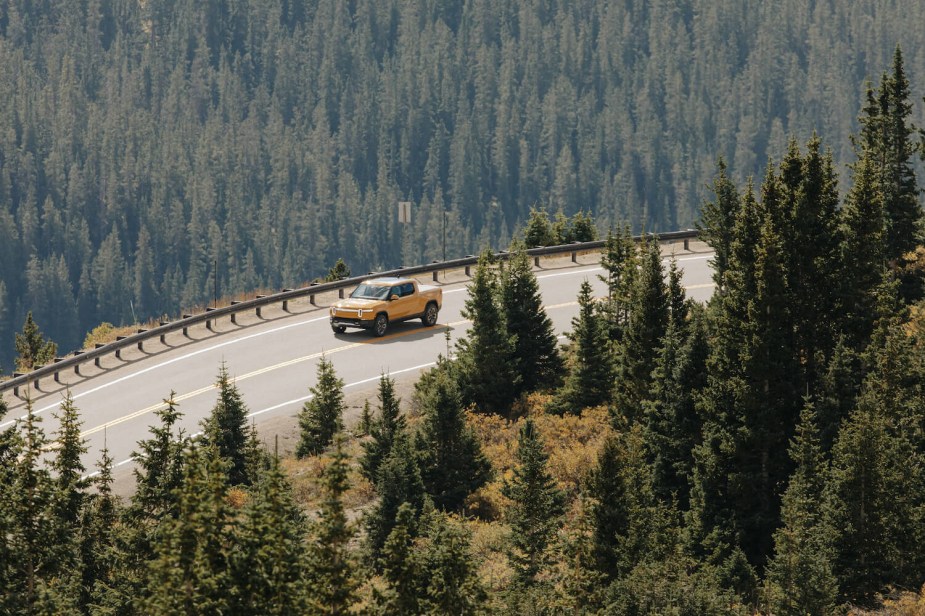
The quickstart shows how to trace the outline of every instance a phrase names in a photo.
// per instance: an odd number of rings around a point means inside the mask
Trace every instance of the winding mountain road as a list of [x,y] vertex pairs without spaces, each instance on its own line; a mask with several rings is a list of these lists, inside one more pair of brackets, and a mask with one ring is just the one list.
[[[148,427],[156,422],[153,412],[173,390],[183,416],[181,424],[188,434],[198,432],[201,420],[208,415],[216,401],[215,381],[222,361],[235,381],[258,428],[270,419],[297,414],[315,382],[317,360],[324,352],[350,391],[367,390],[372,397],[381,373],[412,378],[432,364],[466,332],[469,324],[461,315],[468,279],[460,272],[450,272],[443,281],[444,303],[436,327],[424,328],[418,320],[391,326],[385,338],[375,338],[359,330],[336,336],[329,327],[327,306],[337,298],[320,296],[317,307],[305,302],[292,302],[287,313],[278,306],[263,310],[262,317],[240,315],[234,325],[227,318],[215,324],[213,333],[203,326],[190,329],[188,338],[179,332],[168,336],[165,345],[152,345],[144,351],[124,351],[121,359],[106,357],[98,368],[89,363],[81,367],[81,374],[62,374],[60,385],[49,378],[30,392],[35,413],[42,418],[46,434],[53,435],[58,425],[54,417],[68,386],[82,416],[82,430],[88,449],[83,462],[88,469],[94,469],[105,441],[116,464],[117,481],[130,475],[131,456],[139,440],[149,437]],[[577,313],[576,299],[580,284],[586,279],[593,283],[597,296],[604,293],[598,254],[588,254],[573,263],[567,258],[545,260],[535,269],[546,309],[560,335],[569,330],[572,317]],[[693,241],[689,252],[681,251],[680,245],[662,246],[666,258],[674,250],[689,297],[705,301],[713,292],[708,247]],[[25,403],[8,392],[4,394],[10,410],[0,425],[5,426],[25,414]]]

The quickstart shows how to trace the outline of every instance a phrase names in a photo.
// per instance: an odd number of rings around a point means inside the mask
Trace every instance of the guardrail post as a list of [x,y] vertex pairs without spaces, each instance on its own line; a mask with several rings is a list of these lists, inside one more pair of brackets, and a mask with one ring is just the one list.
[[577,251],[574,251],[574,249],[571,253],[571,260],[573,263],[577,263]]
[[[206,327],[209,331],[214,332],[213,326],[212,325],[213,321],[211,320],[206,320]],[[210,312],[215,310],[215,309],[211,307],[207,307],[205,312]]]
[[683,243],[683,247],[685,251],[689,251],[689,238],[684,238]]
[[[236,317],[236,313],[232,312],[230,316],[231,323],[237,325]],[[240,304],[241,302],[237,300],[232,300],[231,303],[232,307],[234,305]]]
[[[289,300],[287,299],[288,300],[283,300],[282,305],[282,310],[286,312],[289,312],[288,306]],[[284,287],[283,292],[290,292],[294,290],[290,288],[285,288]]]
[[[311,305],[316,306],[316,296],[315,294],[311,294],[309,295],[310,303]],[[311,282],[309,286],[317,286],[318,282]],[[285,306],[284,309],[285,311]]]
[[344,297],[344,290],[343,288],[339,288],[338,291],[339,299],[343,299]]
[[14,386],[13,390],[14,396],[21,399],[20,395],[19,394],[19,388],[18,386]]
[[[261,306],[257,306],[255,310],[257,318],[262,318],[262,308]],[[261,299],[265,297],[266,297],[266,295],[262,295],[258,294],[257,296],[256,294],[256,299]]]
[[540,258],[539,256],[535,256],[534,259],[534,267],[540,268]]
[[33,382],[33,388],[38,391],[41,391],[40,386],[40,379],[36,378]]
[[[95,357],[94,362],[95,366],[99,368],[100,367],[100,357]],[[100,343],[96,343],[94,348],[101,348],[106,345]]]
[[[115,357],[120,360],[122,359],[121,354],[121,349],[117,349],[115,352]],[[127,337],[125,336],[117,336],[117,341],[119,341],[123,340]]]

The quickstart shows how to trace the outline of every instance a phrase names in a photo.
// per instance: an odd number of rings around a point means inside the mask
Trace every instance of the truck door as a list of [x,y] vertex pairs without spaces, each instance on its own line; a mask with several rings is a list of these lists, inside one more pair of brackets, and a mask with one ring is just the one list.
[[415,311],[417,298],[415,296],[413,283],[409,282],[394,286],[392,290],[393,295],[399,295],[398,299],[394,300],[390,303],[389,312],[392,320],[404,319],[409,317],[416,313]]

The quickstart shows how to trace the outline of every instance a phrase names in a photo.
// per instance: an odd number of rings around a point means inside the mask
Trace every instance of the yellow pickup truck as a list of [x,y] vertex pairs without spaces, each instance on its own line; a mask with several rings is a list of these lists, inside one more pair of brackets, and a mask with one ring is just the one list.
[[437,321],[438,312],[442,306],[442,288],[419,285],[416,280],[403,278],[377,278],[364,281],[352,292],[349,298],[336,302],[330,309],[330,323],[334,333],[343,333],[349,327],[372,330],[377,337],[385,335],[390,323],[420,318],[425,326],[433,326]]

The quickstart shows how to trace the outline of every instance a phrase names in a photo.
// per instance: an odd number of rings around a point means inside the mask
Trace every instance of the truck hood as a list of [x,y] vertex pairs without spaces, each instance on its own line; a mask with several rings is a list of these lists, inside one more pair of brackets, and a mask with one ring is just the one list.
[[361,309],[369,309],[383,302],[380,300],[365,299],[353,298],[349,298],[347,299],[341,300],[335,303],[333,307],[340,309],[354,309],[352,310]]

